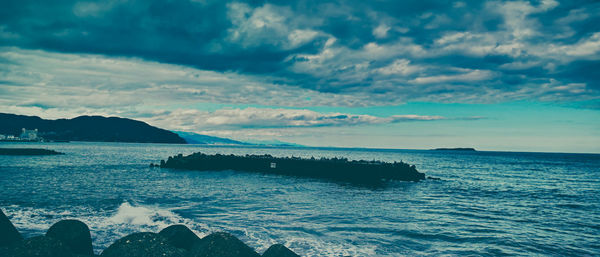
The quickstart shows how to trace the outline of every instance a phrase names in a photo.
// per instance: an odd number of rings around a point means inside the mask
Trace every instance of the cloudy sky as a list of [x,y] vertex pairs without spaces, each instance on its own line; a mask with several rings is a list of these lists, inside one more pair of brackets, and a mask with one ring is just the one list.
[[193,0],[187,1],[113,0],[100,2],[7,0],[0,9],[0,112],[41,116],[45,118],[69,118],[81,115],[108,115],[138,119],[166,129],[187,131],[242,140],[277,140],[315,146],[403,148],[470,147],[486,150],[600,152],[600,4],[597,0],[467,1],[412,0],[400,1],[251,1]]

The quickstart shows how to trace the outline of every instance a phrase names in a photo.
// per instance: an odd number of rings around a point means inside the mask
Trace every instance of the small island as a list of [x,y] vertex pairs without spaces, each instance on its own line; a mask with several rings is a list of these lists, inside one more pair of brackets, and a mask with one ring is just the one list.
[[[391,163],[379,161],[351,160],[344,158],[323,158],[277,157],[269,155],[248,155],[242,156],[217,154],[211,155],[200,153],[195,153],[187,156],[180,155],[168,158],[166,162],[162,160],[159,167],[185,170],[214,171],[230,170],[256,172],[301,177],[320,178],[362,184],[373,184],[388,180],[407,181],[419,181],[425,179],[425,174],[417,171],[414,165],[410,165],[401,161]],[[159,165],[151,164],[153,168]]]
[[63,153],[52,150],[45,149],[31,148],[0,148],[0,155],[61,155],[65,153]]
[[476,149],[472,148],[436,148],[431,150],[442,151],[477,151]]

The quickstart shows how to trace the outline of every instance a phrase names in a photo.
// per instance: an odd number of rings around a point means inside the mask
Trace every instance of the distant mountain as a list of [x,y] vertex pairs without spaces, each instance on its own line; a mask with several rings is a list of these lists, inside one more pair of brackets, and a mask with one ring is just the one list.
[[305,147],[304,145],[300,145],[300,144],[286,142],[278,140],[249,140],[251,141],[247,141],[247,143],[255,145],[264,146],[269,146],[288,147]]
[[217,137],[199,134],[191,132],[173,131],[181,137],[185,139],[188,144],[196,144],[219,145],[235,145],[258,146],[268,146],[291,147],[301,147],[302,145],[275,140],[267,140],[239,141],[226,138]]
[[38,129],[38,135],[48,140],[88,141],[105,142],[128,142],[151,143],[169,143],[186,144],[185,140],[173,132],[155,127],[143,122],[130,119],[114,117],[90,116],[81,116],[71,119],[46,120],[36,116],[28,116],[0,113],[0,134],[19,136],[23,128],[30,129]]
[[476,149],[472,148],[436,148],[432,150],[443,151],[476,151]]
[[220,145],[251,145],[251,144],[244,142],[234,140],[225,138],[211,136],[199,134],[191,132],[172,131],[177,134],[181,137],[189,144],[197,144]]

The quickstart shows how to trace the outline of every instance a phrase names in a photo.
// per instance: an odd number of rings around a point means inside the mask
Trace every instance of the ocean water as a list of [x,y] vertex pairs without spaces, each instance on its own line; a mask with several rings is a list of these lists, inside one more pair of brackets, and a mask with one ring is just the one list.
[[[60,156],[0,156],[0,206],[22,234],[28,237],[43,234],[53,223],[66,218],[83,220],[91,229],[95,250],[97,254],[117,239],[132,232],[147,231],[157,232],[168,225],[179,223],[185,224],[201,237],[215,231],[228,231],[261,253],[274,243],[281,243],[303,256],[502,255],[547,255],[600,256],[600,154],[584,154],[487,152],[452,152],[409,150],[211,147],[183,145],[72,142],[68,143],[28,144],[2,143],[0,147],[42,147],[67,153]],[[334,156],[368,160],[403,161],[416,165],[418,170],[442,180],[415,182],[392,182],[382,187],[371,188],[319,180],[229,171],[216,172],[179,171],[166,169],[150,168],[149,164],[179,153],[188,154],[200,151],[208,153],[259,154],[267,153],[277,156],[330,157]]]

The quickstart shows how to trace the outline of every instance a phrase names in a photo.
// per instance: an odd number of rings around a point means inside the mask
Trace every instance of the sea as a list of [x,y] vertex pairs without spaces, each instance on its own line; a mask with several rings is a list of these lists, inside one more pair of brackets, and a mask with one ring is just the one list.
[[[95,252],[99,253],[117,239],[134,232],[158,232],[171,224],[184,224],[201,237],[217,231],[230,232],[261,254],[272,244],[281,243],[302,256],[541,256],[600,256],[600,154],[590,154],[510,152],[316,148],[244,147],[188,145],[72,142],[68,143],[1,143],[0,147],[32,147],[56,150],[66,154],[55,156],[0,156],[0,206],[24,237],[42,235],[54,223],[63,219],[77,219],[86,223],[91,231]],[[419,171],[440,179],[417,182],[391,182],[375,187],[312,179],[234,171],[187,171],[153,168],[148,165],[178,154],[190,154],[194,152],[232,154],[270,154],[276,156],[321,157],[344,157],[357,160],[403,161],[416,166]]]

